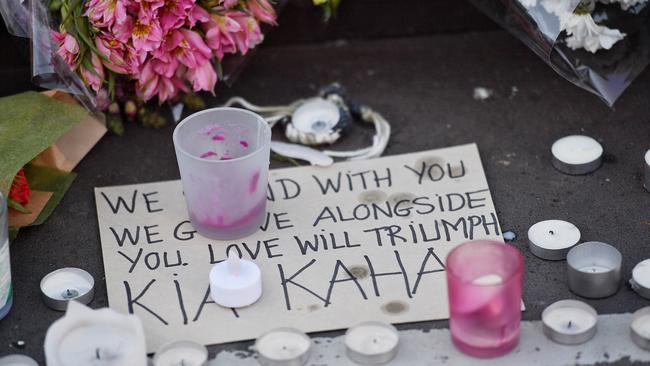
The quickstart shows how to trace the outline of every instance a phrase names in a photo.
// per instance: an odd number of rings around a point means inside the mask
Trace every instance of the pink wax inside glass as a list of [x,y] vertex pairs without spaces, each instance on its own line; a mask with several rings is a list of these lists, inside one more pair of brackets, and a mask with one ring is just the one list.
[[454,345],[462,352],[471,356],[483,358],[502,356],[516,347],[519,339],[524,265],[521,253],[513,246],[499,242],[486,240],[465,243],[452,250],[446,260],[446,265],[450,315],[450,328]]
[[174,132],[174,141],[185,198],[191,223],[201,235],[214,239],[227,240],[244,237],[257,231],[265,216],[271,133],[270,128],[265,120],[252,112],[234,108],[217,108],[198,112],[188,117],[177,126]]

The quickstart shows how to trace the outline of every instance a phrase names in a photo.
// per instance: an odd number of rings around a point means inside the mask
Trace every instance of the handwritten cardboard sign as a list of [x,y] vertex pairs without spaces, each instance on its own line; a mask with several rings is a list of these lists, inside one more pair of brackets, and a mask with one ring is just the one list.
[[[501,232],[476,144],[460,146],[364,161],[339,163],[327,168],[305,167],[272,170],[269,175],[267,220],[256,234],[239,240],[217,241],[197,235],[189,222],[180,182],[176,181],[96,188],[95,194],[110,307],[118,310],[137,314],[144,324],[149,352],[168,341],[184,339],[210,344],[252,339],[273,328],[291,326],[310,332],[346,328],[365,319],[399,323],[448,318],[448,308],[444,261],[450,249],[465,241],[486,238],[501,240]],[[214,264],[226,258],[230,250],[255,261],[262,270],[264,291],[261,300],[252,306],[235,310],[221,307],[212,302],[209,293],[208,273]]]

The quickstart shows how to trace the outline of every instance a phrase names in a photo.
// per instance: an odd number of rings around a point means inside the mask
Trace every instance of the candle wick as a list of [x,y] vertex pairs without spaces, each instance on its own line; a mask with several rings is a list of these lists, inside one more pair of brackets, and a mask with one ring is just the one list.
[[549,230],[549,233],[552,235],[554,235],[554,231],[553,230]]
[[96,353],[95,351],[96,359],[99,360],[101,359],[100,354],[100,349],[98,348],[96,348]]
[[568,327],[571,328],[572,326],[572,321],[570,320],[568,324]]

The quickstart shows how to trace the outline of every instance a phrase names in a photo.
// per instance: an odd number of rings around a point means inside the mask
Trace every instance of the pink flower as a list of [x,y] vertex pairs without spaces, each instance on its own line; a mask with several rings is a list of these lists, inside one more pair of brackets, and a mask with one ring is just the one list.
[[103,83],[105,77],[104,70],[102,64],[101,59],[95,52],[90,52],[91,64],[91,69],[89,69],[82,63],[80,66],[80,72],[84,82],[88,85],[97,93],[100,89]]
[[174,75],[171,77],[167,77],[156,72],[154,67],[155,63],[155,60],[151,60],[144,65],[136,83],[136,92],[139,97],[146,101],[157,95],[160,103],[172,98],[178,94],[179,90],[183,91],[187,91],[187,88],[179,78]]
[[263,35],[257,21],[252,16],[248,16],[241,12],[230,12],[237,14],[233,18],[240,26],[241,30],[233,34],[238,51],[245,55],[248,51],[248,50],[253,48],[263,40]]
[[98,50],[102,53],[105,58],[101,60],[105,67],[119,74],[128,74],[136,72],[139,65],[138,59],[132,56],[136,51],[128,45],[119,41],[110,34],[102,33],[95,38],[95,43]]
[[217,75],[215,70],[210,61],[206,61],[206,62],[198,67],[194,68],[189,68],[186,75],[187,79],[192,83],[193,89],[195,92],[200,90],[209,91],[214,94],[214,88],[217,81]]
[[163,40],[163,32],[159,24],[153,18],[149,20],[143,19],[139,19],[135,21],[132,31],[132,37],[133,45],[136,51],[143,51],[150,52],[159,48]]
[[182,26],[185,22],[189,12],[194,6],[195,0],[165,0],[163,6],[159,9],[158,14],[163,32],[165,33],[172,29],[176,29]]
[[166,39],[164,48],[167,54],[165,56],[176,59],[181,63],[191,69],[203,64],[210,59],[212,55],[212,51],[206,44],[201,36],[197,33],[188,29],[182,28],[182,29],[174,31]]
[[124,43],[128,42],[131,39],[133,30],[135,26],[135,21],[131,16],[127,16],[124,22],[120,23],[116,23],[112,28],[112,33],[115,38],[116,39],[121,42]]
[[233,8],[238,2],[238,0],[222,0],[222,3],[220,4],[223,8],[228,9]]
[[73,36],[68,33],[64,31],[60,33],[55,31],[51,31],[51,36],[56,44],[58,48],[56,52],[72,69],[76,69],[76,60],[78,56],[79,52],[79,45],[77,41]]
[[91,0],[85,4],[87,10],[84,15],[88,17],[91,23],[96,27],[111,27],[115,22],[122,23],[126,20],[127,13],[125,4],[123,0]]
[[240,31],[241,27],[239,23],[226,15],[221,15],[213,14],[210,21],[206,23],[203,23],[202,27],[205,33],[206,43],[211,49],[215,51],[216,56],[221,60],[226,53],[236,53],[236,48],[234,34]]
[[204,23],[210,21],[210,14],[200,5],[194,5],[188,13],[187,21],[187,25],[191,28],[195,26],[198,21]]
[[277,16],[273,7],[267,0],[247,0],[246,4],[247,4],[249,10],[254,17],[260,21],[268,24],[277,25],[276,20]]

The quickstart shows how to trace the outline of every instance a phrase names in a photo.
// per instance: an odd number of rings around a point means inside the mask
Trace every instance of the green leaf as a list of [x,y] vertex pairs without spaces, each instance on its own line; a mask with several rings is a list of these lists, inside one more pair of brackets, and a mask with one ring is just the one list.
[[8,198],[7,202],[7,206],[10,208],[12,208],[22,213],[27,214],[31,213],[28,209],[18,202],[10,198]]
[[298,167],[301,166],[299,162],[294,159],[277,153],[273,152],[271,158],[278,161],[287,162],[293,165]]
[[111,101],[114,100],[115,92],[115,75],[112,71],[108,70],[107,69],[108,75],[108,88],[109,98]]

